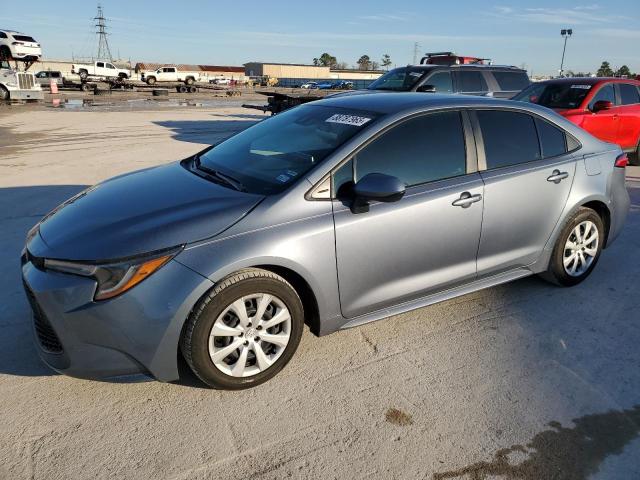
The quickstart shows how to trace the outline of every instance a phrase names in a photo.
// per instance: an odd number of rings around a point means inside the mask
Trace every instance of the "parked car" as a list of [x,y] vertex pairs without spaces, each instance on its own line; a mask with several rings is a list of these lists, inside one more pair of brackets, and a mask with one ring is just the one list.
[[532,84],[514,97],[514,100],[535,103],[555,110],[569,120],[603,141],[618,144],[624,151],[635,154],[629,160],[636,165],[640,164],[640,81],[631,79],[611,78],[560,78]]
[[8,30],[0,30],[0,61],[5,60],[5,61],[13,59],[17,60],[36,61],[40,59],[42,55],[41,46],[33,37],[22,33]]
[[62,86],[64,82],[64,78],[61,71],[40,71],[35,74],[35,79],[39,85],[50,86],[52,79],[58,86]]
[[126,79],[130,78],[130,71],[126,69],[117,68],[113,63],[105,61],[96,61],[91,64],[72,64],[71,73],[79,75],[80,79],[84,81],[91,77],[95,77],[111,79]]
[[227,78],[216,78],[214,79],[210,79],[209,82],[210,84],[223,85],[229,85],[231,84],[231,80]]
[[150,72],[142,72],[142,81],[145,81],[148,85],[153,85],[158,82],[182,82],[188,85],[193,85],[196,81],[200,81],[200,75],[193,72],[185,72],[181,71],[175,66],[165,66],[157,69],[157,70]]
[[330,81],[324,81],[316,84],[316,88],[319,89],[327,90],[328,89],[334,89],[334,82]]
[[305,322],[316,335],[324,335],[537,273],[560,286],[574,286],[589,276],[602,254],[621,231],[630,203],[625,184],[626,155],[617,146],[602,142],[545,107],[511,101],[456,95],[381,94],[331,97],[294,108],[267,119],[185,160],[119,176],[92,187],[60,205],[29,231],[22,259],[23,282],[34,312],[36,346],[44,361],[60,372],[92,379],[144,373],[166,382],[178,379],[179,354],[202,381],[217,388],[240,389],[258,385],[281,371],[298,346]]
[[351,81],[341,80],[336,82],[335,82],[332,87],[333,89],[346,90],[352,90],[354,87],[354,83]]
[[318,88],[318,84],[317,82],[309,81],[310,82],[306,82],[301,85],[300,84],[300,88],[305,89],[316,89]]
[[462,64],[444,65],[423,64],[397,68],[389,71],[367,87],[367,91],[420,92],[457,93],[484,96],[491,96],[497,98],[511,98],[530,84],[526,71],[516,67],[478,64]]

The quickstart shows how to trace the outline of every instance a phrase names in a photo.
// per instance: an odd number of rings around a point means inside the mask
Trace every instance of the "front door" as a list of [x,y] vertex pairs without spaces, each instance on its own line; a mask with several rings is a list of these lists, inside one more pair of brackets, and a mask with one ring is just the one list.
[[[481,228],[483,184],[479,174],[470,172],[466,160],[466,148],[476,148],[466,144],[461,112],[446,111],[418,116],[395,125],[358,152],[333,175],[334,189],[339,197],[333,201],[338,277],[342,312],[345,317],[351,318],[423,296],[476,278],[476,257]],[[391,203],[372,203],[366,213],[353,213],[349,207],[349,185],[370,173],[382,173],[399,177],[407,186],[406,194],[401,200]]]
[[519,112],[494,110],[481,110],[476,112],[484,149],[479,154],[479,164],[486,164],[486,170],[480,172],[485,183],[483,227],[478,254],[478,276],[481,277],[530,265],[538,259],[561,215],[570,192],[575,171],[575,158],[567,149],[567,140],[565,132],[543,119]]
[[[585,112],[582,122],[580,126],[593,135],[603,141],[616,143],[619,126],[619,120],[616,105],[615,91],[613,84],[603,84],[595,93],[588,105],[588,111]],[[596,102],[601,101],[609,101],[613,104],[613,108],[594,112],[593,108]]]

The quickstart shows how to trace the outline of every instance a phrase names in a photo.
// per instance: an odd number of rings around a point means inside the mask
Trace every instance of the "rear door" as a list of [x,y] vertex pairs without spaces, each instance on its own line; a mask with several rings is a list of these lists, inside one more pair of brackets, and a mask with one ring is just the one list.
[[[596,89],[587,107],[588,111],[585,112],[580,126],[599,139],[608,142],[617,143],[618,137],[619,122],[618,109],[616,106],[616,95],[613,83],[606,83],[595,87]],[[595,103],[599,101],[610,101],[613,105],[612,109],[602,110],[595,112],[593,111]]]
[[640,89],[636,84],[626,83],[618,83],[616,86],[618,95],[617,96],[619,101],[616,110],[618,117],[619,126],[617,134],[617,143],[624,149],[636,149],[640,143]]
[[[428,294],[476,278],[476,257],[481,226],[483,185],[475,166],[475,147],[466,116],[457,110],[425,114],[405,120],[391,127],[359,151],[333,173],[333,191],[338,193],[333,203],[338,276],[342,314],[349,318],[422,297]],[[402,200],[390,203],[372,203],[367,212],[353,213],[350,208],[349,187],[369,173],[383,173],[399,177],[408,187]]]
[[483,223],[477,263],[479,277],[491,275],[529,265],[538,259],[559,218],[568,198],[575,172],[574,155],[568,151],[566,133],[556,126],[538,117],[512,110],[476,110],[474,123],[478,145],[478,160],[485,186]]

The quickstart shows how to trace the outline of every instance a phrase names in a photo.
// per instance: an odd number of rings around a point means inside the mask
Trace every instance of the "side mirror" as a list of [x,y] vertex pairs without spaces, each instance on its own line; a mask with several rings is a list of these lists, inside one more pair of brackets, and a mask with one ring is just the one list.
[[366,175],[355,184],[353,188],[354,198],[353,204],[351,209],[353,213],[363,213],[369,210],[369,201],[390,202],[394,202],[399,200],[405,195],[405,186],[401,180],[396,177],[380,173],[371,173]]
[[416,92],[429,93],[434,93],[436,92],[436,88],[434,85],[426,84],[427,85],[422,85],[418,87],[417,86]]
[[613,107],[613,103],[611,101],[603,100],[599,100],[593,105],[592,110],[595,113],[599,112],[599,111],[611,109]]

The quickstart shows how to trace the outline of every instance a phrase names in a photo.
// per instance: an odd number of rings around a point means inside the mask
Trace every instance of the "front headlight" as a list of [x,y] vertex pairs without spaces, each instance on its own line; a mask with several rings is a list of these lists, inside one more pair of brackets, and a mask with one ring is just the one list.
[[60,272],[93,278],[97,283],[97,288],[93,300],[105,300],[124,293],[161,268],[181,251],[182,246],[174,249],[161,251],[127,260],[101,264],[95,264],[49,259],[44,259],[44,268]]

